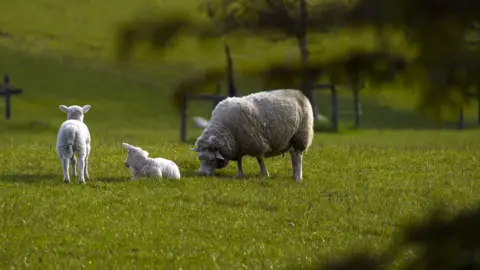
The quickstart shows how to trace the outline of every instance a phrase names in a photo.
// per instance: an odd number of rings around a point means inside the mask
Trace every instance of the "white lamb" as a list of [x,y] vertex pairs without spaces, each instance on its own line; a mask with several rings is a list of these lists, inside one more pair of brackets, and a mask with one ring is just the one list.
[[264,163],[264,158],[276,156],[290,151],[294,180],[302,181],[302,155],[311,145],[314,133],[313,128],[314,121],[312,107],[307,97],[297,90],[285,89],[260,92],[241,97],[230,97],[220,102],[214,109],[209,125],[204,129],[202,134],[197,140],[192,150],[198,152],[198,157],[200,161],[199,175],[212,175],[216,169],[224,168],[230,160],[237,161],[237,177],[244,177],[242,166],[242,157],[247,156],[256,157],[259,165],[261,174],[268,178],[269,174]]
[[60,105],[59,107],[63,112],[67,113],[67,120],[63,122],[57,135],[57,152],[61,160],[65,184],[70,182],[69,170],[69,161],[70,163],[73,177],[76,177],[76,165],[77,161],[74,154],[75,152],[77,153],[79,174],[78,181],[81,184],[85,184],[85,178],[89,179],[88,168],[88,158],[90,154],[91,146],[91,139],[88,127],[83,121],[85,112],[86,114],[92,106],[86,105],[82,107],[75,105],[68,107],[64,105]]
[[133,146],[127,143],[121,143],[128,150],[127,157],[125,163],[125,167],[130,169],[132,174],[132,180],[134,180],[138,177],[154,177],[176,179],[180,179],[181,175],[178,166],[172,161],[167,159],[161,158],[148,158],[149,153],[139,147]]

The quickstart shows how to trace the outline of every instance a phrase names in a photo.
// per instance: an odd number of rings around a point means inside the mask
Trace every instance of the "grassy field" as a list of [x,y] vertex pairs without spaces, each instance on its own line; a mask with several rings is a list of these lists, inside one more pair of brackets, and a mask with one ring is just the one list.
[[[446,209],[453,211],[478,203],[480,172],[477,168],[480,143],[478,130],[439,130],[437,125],[413,112],[405,94],[386,91],[374,96],[372,88],[363,95],[362,131],[338,134],[316,134],[314,144],[304,158],[304,182],[298,183],[292,181],[290,160],[277,157],[265,161],[272,178],[262,179],[254,159],[246,157],[244,168],[247,178],[243,180],[234,179],[236,166],[232,163],[215,178],[194,177],[199,164],[190,144],[179,144],[179,115],[169,101],[170,89],[183,72],[163,64],[140,69],[112,65],[111,53],[114,26],[136,12],[157,3],[146,1],[116,1],[112,9],[109,1],[88,2],[47,0],[33,2],[13,1],[2,3],[3,14],[0,18],[0,72],[9,74],[14,85],[24,89],[25,94],[13,97],[12,120],[0,119],[0,212],[0,268],[41,269],[61,268],[156,269],[249,269],[306,267],[360,249],[379,251],[390,243],[405,222],[420,218],[432,208],[442,203]],[[61,104],[93,105],[84,118],[92,134],[92,152],[90,160],[90,177],[85,185],[78,185],[74,178],[70,185],[63,184],[60,162],[55,151],[56,131],[66,115],[57,108]],[[125,154],[121,141],[145,148],[151,155],[172,159],[180,166],[183,178],[179,181],[141,179],[132,183],[129,170],[124,167]],[[212,104],[196,102],[191,106],[190,115],[208,115]],[[320,111],[329,112],[327,96],[319,95]],[[193,141],[201,132],[190,128],[189,139]],[[345,95],[342,106],[349,106],[351,100]],[[398,260],[398,266],[407,259],[409,255]]]

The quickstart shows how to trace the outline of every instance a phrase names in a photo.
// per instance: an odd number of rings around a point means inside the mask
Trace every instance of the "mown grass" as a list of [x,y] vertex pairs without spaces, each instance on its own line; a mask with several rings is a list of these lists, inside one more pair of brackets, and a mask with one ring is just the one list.
[[[111,59],[114,26],[151,3],[147,1],[90,2],[41,0],[34,3],[19,1],[2,3],[0,50],[0,72],[9,74],[14,85],[23,88],[24,94],[12,98],[12,119],[7,121],[0,117],[0,255],[1,268],[144,268],[189,269],[288,268],[306,266],[362,248],[378,251],[387,246],[403,223],[421,217],[431,208],[441,203],[453,211],[477,203],[478,183],[479,131],[434,131],[439,126],[413,113],[411,103],[393,92],[382,92],[379,97],[367,92],[363,95],[362,131],[343,134],[316,134],[314,144],[304,158],[304,182],[298,183],[292,181],[290,160],[279,157],[266,160],[272,177],[266,180],[258,176],[258,166],[253,158],[245,158],[246,180],[233,179],[236,164],[231,164],[215,178],[195,178],[198,162],[189,145],[179,144],[179,115],[169,101],[170,89],[186,71],[159,63],[147,72],[136,67],[112,66]],[[90,161],[90,176],[86,185],[79,185],[73,178],[70,185],[63,184],[60,162],[55,152],[56,131],[66,115],[57,108],[61,104],[93,105],[84,119],[91,129],[93,149]],[[132,183],[129,170],[122,165],[127,155],[120,142],[127,142],[144,148],[152,155],[173,159],[180,167],[183,178],[179,181],[141,179]],[[194,102],[188,114],[208,116],[212,105],[205,102]],[[320,111],[328,115],[328,95],[319,94]],[[201,132],[189,123],[189,141],[194,140]],[[344,96],[342,107],[350,106],[351,100]],[[195,56],[195,50],[185,52],[184,58]],[[240,82],[240,86],[249,86],[251,82]],[[414,131],[408,129],[433,129],[429,131]],[[242,94],[255,90],[242,88]],[[28,13],[28,20],[20,20]],[[211,61],[225,61],[222,57]]]

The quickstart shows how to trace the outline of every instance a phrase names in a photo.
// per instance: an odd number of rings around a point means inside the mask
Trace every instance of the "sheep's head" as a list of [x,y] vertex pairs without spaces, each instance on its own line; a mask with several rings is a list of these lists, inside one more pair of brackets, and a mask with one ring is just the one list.
[[201,176],[208,176],[213,174],[216,169],[221,169],[227,166],[229,161],[221,155],[217,148],[216,137],[211,135],[207,140],[200,140],[196,142],[197,146],[190,149],[198,153],[197,155],[200,162],[200,166],[198,174]]
[[127,155],[127,157],[125,161],[125,167],[128,168],[135,165],[139,160],[142,160],[148,157],[149,153],[139,147],[136,147],[131,145],[127,143],[122,143],[123,147],[128,150]]
[[90,110],[91,106],[89,105],[85,105],[82,107],[75,105],[73,105],[68,107],[64,105],[60,105],[59,107],[61,111],[67,113],[67,120],[78,120],[83,122],[84,116],[84,114],[88,112]]

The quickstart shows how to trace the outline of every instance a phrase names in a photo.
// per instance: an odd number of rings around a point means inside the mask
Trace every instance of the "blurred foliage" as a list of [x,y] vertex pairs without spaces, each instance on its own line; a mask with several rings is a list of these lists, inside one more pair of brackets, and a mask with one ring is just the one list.
[[335,261],[328,262],[319,268],[328,270],[339,269],[390,269],[394,267],[395,260],[399,258],[400,252],[406,249],[413,249],[418,250],[415,257],[404,261],[403,266],[394,268],[408,270],[431,269],[443,270],[462,269],[467,270],[480,269],[480,262],[477,256],[480,246],[480,207],[472,209],[466,209],[451,217],[445,212],[437,209],[426,220],[410,224],[403,231],[400,240],[392,243],[391,247],[383,253],[376,256],[371,255],[367,253],[357,253]]
[[[391,82],[403,78],[401,82],[408,82],[404,88],[415,88],[422,91],[419,109],[432,116],[441,117],[451,112],[457,113],[460,107],[467,104],[480,95],[480,80],[477,75],[479,68],[480,54],[477,43],[479,35],[480,1],[466,0],[451,1],[441,0],[339,0],[331,1],[327,0],[309,1],[307,6],[308,14],[303,21],[300,15],[300,0],[205,0],[199,5],[196,13],[179,11],[160,16],[151,16],[134,20],[124,25],[119,33],[119,46],[118,55],[120,59],[127,60],[134,49],[133,45],[140,42],[146,42],[159,50],[163,50],[177,38],[186,35],[197,37],[201,41],[209,41],[220,40],[225,37],[262,37],[267,40],[274,41],[300,36],[303,30],[302,23],[306,23],[308,33],[325,33],[334,34],[346,29],[374,29],[377,36],[377,46],[370,50],[361,51],[357,49],[347,50],[345,54],[326,61],[319,59],[312,61],[303,69],[299,62],[293,60],[267,63],[260,67],[250,67],[246,70],[242,70],[242,75],[265,78],[265,87],[272,85],[298,88],[298,78],[308,73],[315,78],[326,75],[333,83],[342,82],[356,83],[361,80],[371,83]],[[186,79],[174,93],[203,91],[205,85],[218,81],[225,76],[224,67],[215,67],[206,68],[202,79],[195,76]],[[386,36],[393,31],[401,31],[408,42],[416,48],[414,57],[392,50],[386,41]]]

